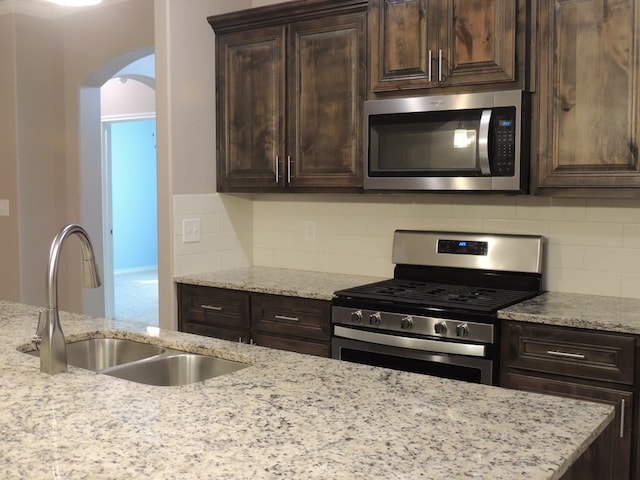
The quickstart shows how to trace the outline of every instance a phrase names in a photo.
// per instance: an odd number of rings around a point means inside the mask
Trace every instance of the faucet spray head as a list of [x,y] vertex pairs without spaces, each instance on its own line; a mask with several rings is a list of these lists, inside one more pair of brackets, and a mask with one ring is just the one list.
[[98,266],[93,256],[90,258],[83,258],[83,286],[86,288],[99,288],[102,284]]

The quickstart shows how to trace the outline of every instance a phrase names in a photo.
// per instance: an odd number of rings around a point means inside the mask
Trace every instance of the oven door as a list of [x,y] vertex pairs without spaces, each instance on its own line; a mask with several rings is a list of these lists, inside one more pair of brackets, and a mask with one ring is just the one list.
[[[494,362],[487,358],[428,351],[424,351],[338,337],[334,336],[332,340],[332,357],[338,359],[352,362],[441,377],[490,385],[494,384]],[[347,329],[357,334],[360,330]]]

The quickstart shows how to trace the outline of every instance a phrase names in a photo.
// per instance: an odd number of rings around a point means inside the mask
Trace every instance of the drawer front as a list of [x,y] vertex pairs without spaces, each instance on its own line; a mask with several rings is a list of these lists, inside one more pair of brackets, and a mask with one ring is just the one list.
[[235,328],[250,328],[250,297],[248,293],[239,291],[188,285],[181,285],[179,290],[180,300],[180,324],[191,323],[196,323],[204,325],[214,325]]
[[571,329],[505,322],[504,334],[507,342],[506,354],[504,360],[507,368],[515,368],[579,378],[632,385],[634,377],[635,339],[629,336],[581,331]]
[[257,345],[272,348],[290,351],[305,354],[329,358],[331,355],[329,342],[317,342],[306,340],[301,340],[289,338],[285,338],[274,335],[255,333],[254,332],[253,339]]
[[297,337],[330,342],[330,305],[329,301],[259,294],[253,295],[251,308],[252,316],[252,328],[254,332],[268,332],[291,337]]
[[181,326],[180,331],[182,332],[218,338],[235,342],[248,343],[250,342],[250,329],[237,329],[212,325],[208,325],[186,321]]

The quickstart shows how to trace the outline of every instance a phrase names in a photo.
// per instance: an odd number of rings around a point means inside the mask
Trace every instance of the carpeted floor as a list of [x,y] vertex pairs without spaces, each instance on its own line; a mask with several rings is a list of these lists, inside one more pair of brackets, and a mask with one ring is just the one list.
[[114,295],[115,297],[115,318],[118,320],[125,320],[150,326],[158,326],[158,282],[157,269],[149,269],[143,271],[115,273]]

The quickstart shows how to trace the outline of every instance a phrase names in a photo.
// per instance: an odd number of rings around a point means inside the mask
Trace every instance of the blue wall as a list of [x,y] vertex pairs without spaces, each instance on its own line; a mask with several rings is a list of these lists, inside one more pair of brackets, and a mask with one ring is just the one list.
[[156,266],[158,254],[157,249],[157,175],[155,129],[156,125],[155,119],[114,122],[110,124],[112,184],[114,270]]

